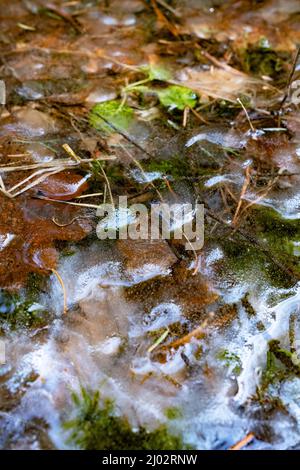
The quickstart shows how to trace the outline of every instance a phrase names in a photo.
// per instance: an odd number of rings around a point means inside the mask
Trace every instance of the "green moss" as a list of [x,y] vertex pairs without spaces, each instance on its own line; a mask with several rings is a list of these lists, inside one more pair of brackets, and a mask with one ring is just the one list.
[[284,73],[286,69],[285,64],[289,59],[289,55],[284,53],[278,52],[273,50],[265,38],[262,38],[257,45],[251,46],[245,49],[240,50],[240,57],[244,71],[259,76],[268,76],[275,79],[280,78],[280,75],[285,75]]
[[285,366],[286,370],[288,373],[293,375],[300,376],[300,372],[299,359],[297,358],[298,359],[297,363],[296,363],[294,354],[289,351],[285,349],[280,347],[280,341],[276,340],[273,340],[269,342],[269,350],[275,357],[278,360]]
[[299,359],[294,357],[295,353],[294,354],[280,346],[280,341],[276,340],[271,340],[269,343],[269,348],[267,352],[266,366],[263,372],[261,382],[261,386],[258,391],[259,395],[262,396],[265,394],[269,394],[269,386],[275,386],[281,383],[282,381],[295,376],[300,377],[300,371],[299,360],[295,362],[295,359]]
[[9,328],[14,330],[20,328],[35,328],[43,326],[48,322],[50,317],[48,312],[43,307],[38,304],[38,299],[46,281],[44,276],[33,273],[28,276],[27,284],[25,289],[19,293],[11,293],[4,290],[0,290],[0,325],[2,328],[9,325]]
[[241,371],[241,361],[237,354],[233,353],[226,349],[222,349],[217,355],[217,359],[224,362],[225,366],[228,367],[234,366],[233,371],[232,371],[235,375],[239,375]]
[[239,280],[242,279],[251,280],[255,283],[259,279],[268,283],[275,287],[289,287],[291,283],[291,279],[287,277],[286,273],[281,269],[265,254],[254,245],[250,244],[240,237],[236,236],[234,240],[226,238],[220,239],[219,242],[223,249],[225,256],[223,264],[223,271],[229,275],[234,276]]
[[76,254],[76,251],[73,249],[67,248],[67,247],[63,249],[60,253],[60,257],[70,257]]
[[7,325],[12,329],[16,329],[24,327],[30,328],[43,326],[48,319],[49,315],[44,309],[36,304],[29,298],[24,300],[18,295],[9,293],[4,291],[0,291],[0,323],[1,327]]
[[266,413],[267,417],[269,417],[271,413],[280,411],[286,413],[288,413],[282,401],[278,395],[281,382],[294,375],[294,371],[289,367],[287,367],[281,360],[278,355],[279,354],[281,358],[285,356],[284,363],[286,358],[290,358],[290,352],[280,348],[279,341],[275,340],[269,341],[269,348],[267,353],[265,370],[264,368],[261,379],[261,383],[259,387],[257,387],[256,393],[252,398],[252,400],[259,403],[262,408],[262,411]]
[[146,171],[153,172],[160,172],[164,176],[171,176],[175,180],[180,179],[183,177],[197,177],[201,170],[200,167],[198,172],[197,169],[193,169],[187,159],[176,155],[171,158],[167,160],[153,160],[144,162],[143,166]]
[[165,416],[170,420],[174,420],[179,419],[182,417],[182,413],[180,409],[176,407],[170,407],[165,410]]
[[291,268],[295,273],[300,272],[299,257],[294,242],[298,242],[300,239],[300,225],[299,220],[291,220],[282,218],[276,211],[270,208],[262,207],[259,206],[253,209],[251,216],[249,220],[252,230],[255,229],[257,238],[261,240],[283,265]]
[[[261,245],[260,249],[254,242],[248,241],[243,237],[237,234],[233,237],[223,236],[217,241],[221,244],[226,255],[224,265],[226,270],[240,277],[257,279],[258,275],[267,282],[276,287],[289,287],[294,284],[296,279],[300,272],[299,256],[297,254],[297,244],[300,239],[300,224],[299,220],[291,220],[282,218],[275,210],[262,206],[257,206],[252,208],[249,212],[242,228],[244,232],[252,236]],[[290,276],[286,275],[288,270],[291,274]]]
[[37,273],[30,273],[27,280],[26,289],[26,297],[28,301],[33,303],[38,301],[38,298],[41,292],[45,286],[46,280],[45,276],[42,275]]
[[[127,130],[133,122],[134,118],[134,112],[132,108],[118,100],[113,100],[102,103],[96,104],[91,110],[89,116],[89,121],[91,126],[98,130],[104,131],[106,133],[113,133],[115,128],[118,130]],[[110,126],[105,120],[112,124],[114,128]]]
[[133,431],[128,421],[125,417],[119,417],[114,415],[114,406],[112,400],[101,400],[99,392],[89,393],[83,388],[81,388],[81,397],[73,393],[72,397],[77,410],[77,415],[73,420],[69,421],[64,424],[64,428],[71,431],[69,442],[73,443],[81,449],[92,450],[178,450],[187,448],[179,437],[171,435],[167,430],[165,426],[161,426],[154,431],[148,432],[142,425],[137,431]]
[[274,233],[276,237],[288,237],[289,239],[300,238],[300,224],[299,220],[290,219],[286,219],[281,216],[278,212],[271,208],[263,206],[257,206],[252,209],[252,219],[254,220],[258,230],[265,233]]

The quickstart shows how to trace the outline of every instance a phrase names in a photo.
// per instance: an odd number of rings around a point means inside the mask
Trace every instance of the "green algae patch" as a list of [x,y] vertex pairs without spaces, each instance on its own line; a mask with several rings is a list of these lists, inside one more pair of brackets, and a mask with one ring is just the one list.
[[118,100],[113,100],[102,103],[96,104],[91,110],[89,116],[89,121],[91,126],[98,130],[104,131],[106,133],[112,133],[115,131],[126,131],[134,121],[134,112],[132,108]]
[[99,392],[90,393],[83,388],[81,390],[81,396],[74,394],[72,396],[77,413],[74,419],[65,423],[63,427],[71,432],[69,442],[84,450],[179,450],[188,448],[183,442],[181,438],[170,434],[165,425],[163,425],[153,431],[148,431],[141,425],[137,431],[133,431],[128,421],[125,417],[116,416],[114,412],[114,405],[112,401],[108,399],[102,400]]

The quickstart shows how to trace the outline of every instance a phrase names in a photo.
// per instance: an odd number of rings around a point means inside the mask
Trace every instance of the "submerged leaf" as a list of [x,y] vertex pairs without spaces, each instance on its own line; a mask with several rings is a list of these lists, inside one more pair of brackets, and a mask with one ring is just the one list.
[[[89,116],[89,120],[92,127],[96,128],[97,130],[101,130],[107,133],[111,133],[114,132],[114,128],[121,130],[127,130],[132,122],[134,117],[134,113],[132,108],[125,104],[123,104],[118,100],[113,100],[102,103],[96,104],[92,109]],[[112,124],[112,128],[106,121]]]
[[160,102],[162,106],[172,109],[184,110],[185,107],[194,108],[197,102],[197,96],[196,92],[184,86],[176,85],[171,85],[166,88],[162,88],[158,89],[150,86],[142,85],[138,86],[134,87],[133,86],[132,91],[136,91],[144,95],[146,94],[157,95]]
[[[226,65],[226,68],[215,68],[208,70],[200,71],[190,68],[186,68],[178,84],[185,86],[206,97],[234,102],[236,103],[236,99],[242,96],[252,103],[263,105],[266,103],[269,105],[281,95],[275,88],[261,80],[250,76],[237,70],[232,67]],[[263,96],[260,95],[263,89]],[[269,96],[269,102],[267,100]]]
[[148,76],[149,81],[156,80],[163,81],[167,81],[171,79],[172,75],[170,71],[160,64],[150,64],[149,66],[142,68],[143,72],[147,74]]

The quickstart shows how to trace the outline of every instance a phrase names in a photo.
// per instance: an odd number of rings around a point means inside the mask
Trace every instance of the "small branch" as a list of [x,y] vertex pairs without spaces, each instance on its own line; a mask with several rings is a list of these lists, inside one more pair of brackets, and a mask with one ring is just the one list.
[[299,46],[294,59],[292,68],[287,82],[286,87],[285,93],[282,101],[280,104],[279,111],[281,110],[285,102],[288,97],[291,84],[296,68],[298,61],[300,57],[300,46]]

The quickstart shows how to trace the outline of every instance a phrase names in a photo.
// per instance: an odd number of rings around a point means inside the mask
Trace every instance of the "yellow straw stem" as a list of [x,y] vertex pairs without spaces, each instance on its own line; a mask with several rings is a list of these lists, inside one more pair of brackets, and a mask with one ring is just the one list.
[[53,274],[56,276],[61,286],[63,291],[64,305],[63,313],[66,314],[67,312],[67,298],[66,289],[62,278],[56,269],[52,269]]

